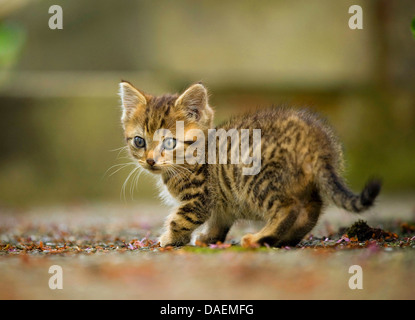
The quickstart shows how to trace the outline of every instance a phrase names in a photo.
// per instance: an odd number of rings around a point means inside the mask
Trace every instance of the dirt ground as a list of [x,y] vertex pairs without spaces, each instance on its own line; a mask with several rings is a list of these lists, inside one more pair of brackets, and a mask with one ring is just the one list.
[[[363,216],[352,215],[336,208],[328,208],[315,229],[298,247],[243,249],[237,244],[243,233],[256,231],[261,226],[251,223],[240,223],[233,228],[226,243],[207,247],[191,246],[163,249],[157,247],[156,240],[168,209],[156,205],[135,203],[127,205],[103,204],[40,208],[20,212],[4,209],[0,210],[0,299],[415,299],[415,285],[415,200],[410,197],[403,198],[387,197],[380,200],[377,207]],[[365,219],[371,227],[390,232],[376,240],[363,240],[347,235],[347,228],[360,218]],[[62,267],[63,288],[52,290],[49,286],[49,280],[54,274],[49,272],[49,268],[55,265]],[[354,265],[361,266],[363,289],[352,290],[349,286],[349,280],[355,274],[349,273],[349,268]]]

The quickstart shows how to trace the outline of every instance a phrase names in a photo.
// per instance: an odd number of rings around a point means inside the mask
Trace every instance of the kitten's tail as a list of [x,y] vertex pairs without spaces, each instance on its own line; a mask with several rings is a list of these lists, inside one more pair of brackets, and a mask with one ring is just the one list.
[[344,182],[342,178],[340,178],[331,166],[327,166],[320,175],[319,184],[323,192],[333,201],[335,205],[351,212],[358,213],[362,212],[370,208],[373,204],[381,189],[381,181],[378,179],[369,180],[360,194],[356,194],[351,191]]

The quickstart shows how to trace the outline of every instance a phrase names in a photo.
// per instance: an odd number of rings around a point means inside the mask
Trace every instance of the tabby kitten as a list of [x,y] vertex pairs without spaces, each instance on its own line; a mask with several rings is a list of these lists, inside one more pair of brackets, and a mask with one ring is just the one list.
[[[328,198],[336,205],[351,212],[359,213],[371,207],[380,190],[381,184],[375,180],[369,181],[360,194],[354,194],[346,185],[340,175],[342,167],[342,150],[331,130],[324,122],[308,111],[283,108],[272,108],[237,117],[218,127],[227,131],[231,129],[249,129],[249,136],[252,142],[254,129],[261,129],[260,152],[260,169],[257,174],[249,175],[243,174],[243,169],[250,166],[241,162],[230,164],[231,150],[230,139],[225,140],[227,147],[227,164],[214,164],[195,162],[176,163],[179,146],[186,151],[196,141],[192,133],[189,140],[177,137],[177,121],[182,121],[185,133],[197,128],[207,137],[213,127],[214,112],[208,103],[207,89],[200,83],[192,85],[182,94],[155,96],[146,94],[136,89],[129,82],[123,81],[120,85],[120,94],[122,102],[122,121],[126,141],[132,156],[143,168],[159,176],[161,186],[174,200],[177,205],[174,212],[169,215],[165,223],[165,231],[160,238],[161,246],[181,246],[190,242],[192,232],[205,224],[205,232],[197,239],[204,243],[223,242],[234,222],[239,219],[262,220],[266,224],[258,233],[244,235],[240,244],[245,247],[268,245],[275,246],[296,245],[316,224],[323,207],[323,198]],[[250,154],[255,151],[250,144]],[[208,159],[208,151],[202,156]]]

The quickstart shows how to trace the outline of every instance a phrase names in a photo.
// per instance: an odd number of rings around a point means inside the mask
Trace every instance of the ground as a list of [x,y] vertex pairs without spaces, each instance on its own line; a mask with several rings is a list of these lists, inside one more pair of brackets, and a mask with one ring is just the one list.
[[[308,235],[297,247],[243,249],[237,244],[243,233],[256,231],[260,226],[249,223],[240,223],[233,228],[225,244],[219,244],[206,247],[196,246],[163,249],[158,247],[156,239],[168,210],[161,206],[137,203],[126,205],[112,205],[104,204],[41,208],[21,211],[1,209],[0,218],[0,299],[310,299],[415,299],[415,227],[415,203],[411,197],[404,198],[388,197],[380,200],[375,209],[362,216],[352,215],[336,208],[329,207],[312,234]],[[359,219],[365,219],[370,226],[383,231],[371,234],[375,239],[363,240],[348,235],[349,228]],[[48,283],[53,274],[47,273],[52,265],[62,266],[63,276],[63,289],[50,290]],[[352,265],[361,266],[363,274],[362,281],[363,289],[350,290],[349,279],[354,275],[348,271]]]

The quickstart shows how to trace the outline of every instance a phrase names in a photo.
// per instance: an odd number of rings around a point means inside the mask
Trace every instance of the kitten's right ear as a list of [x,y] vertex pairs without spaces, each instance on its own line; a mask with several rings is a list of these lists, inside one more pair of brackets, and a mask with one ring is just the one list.
[[131,116],[138,108],[142,108],[146,106],[147,102],[146,96],[138,90],[130,83],[126,81],[122,81],[120,84],[120,92],[119,92],[121,99],[123,112],[122,117],[122,121],[128,120]]

